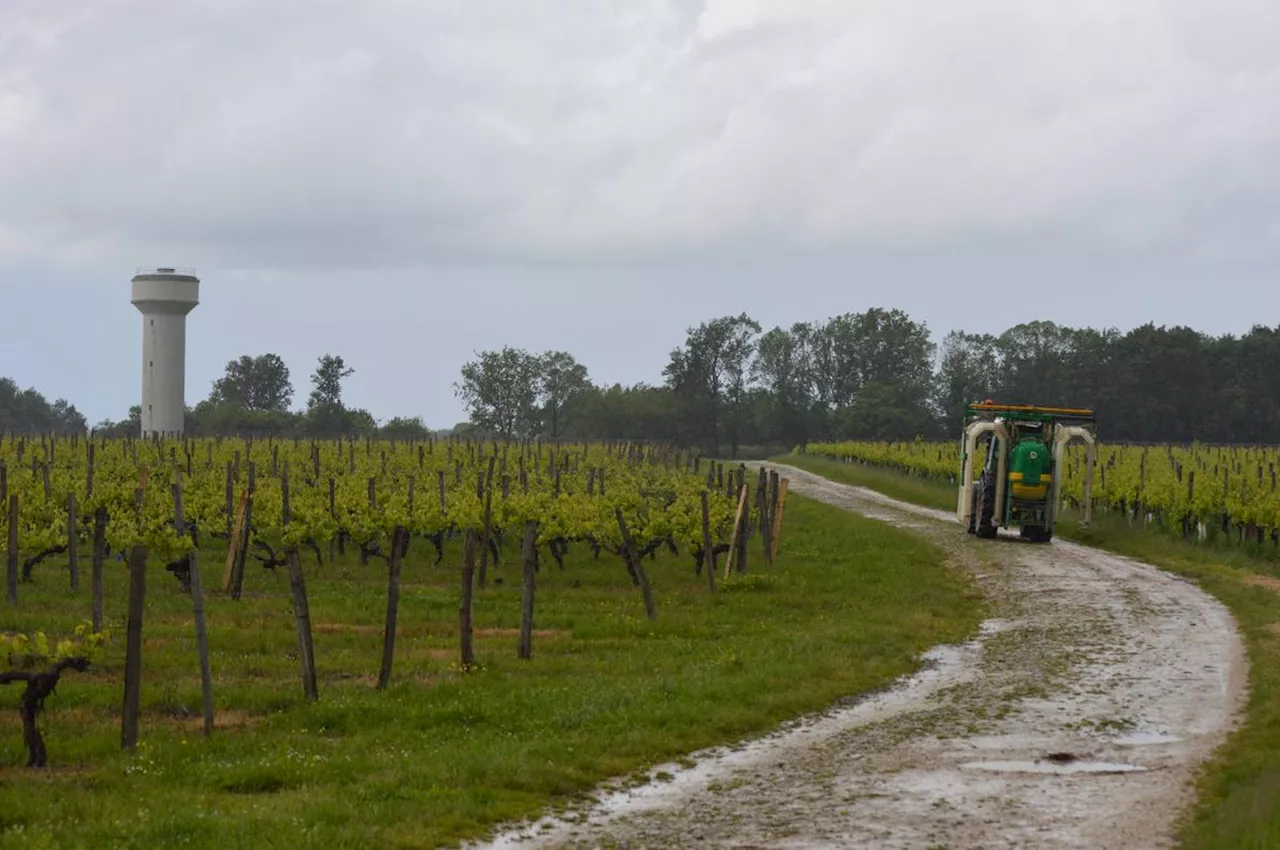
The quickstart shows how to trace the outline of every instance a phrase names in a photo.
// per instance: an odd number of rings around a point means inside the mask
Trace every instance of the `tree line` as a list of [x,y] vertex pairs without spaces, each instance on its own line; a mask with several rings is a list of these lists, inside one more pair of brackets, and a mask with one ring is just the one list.
[[734,454],[744,446],[791,447],[815,440],[957,438],[965,404],[988,398],[1010,403],[1094,407],[1107,441],[1269,443],[1280,441],[1280,330],[1256,325],[1244,336],[1210,336],[1186,327],[1158,327],[1150,323],[1131,330],[1074,328],[1043,320],[1019,324],[997,335],[952,331],[935,344],[926,325],[895,309],[875,309],[767,330],[747,314],[715,318],[688,329],[684,343],[671,351],[660,382],[627,385],[594,385],[586,368],[566,352],[531,353],[509,347],[480,353],[464,366],[454,390],[468,410],[472,427],[498,436],[658,440]]
[[88,421],[76,408],[65,399],[60,398],[50,404],[46,397],[34,388],[22,390],[15,381],[9,378],[0,378],[0,430],[23,432],[46,432],[67,433],[86,430]]
[[[355,372],[340,355],[321,355],[310,379],[311,387],[304,409],[291,410],[295,393],[289,368],[278,354],[270,353],[259,355],[244,355],[227,363],[223,375],[213,382],[208,396],[194,406],[187,405],[184,429],[190,436],[245,435],[305,436],[372,435],[425,438],[430,432],[420,418],[397,417],[380,424],[368,410],[349,407],[343,399],[343,381]],[[34,388],[21,391],[13,380],[0,378],[0,431],[24,433],[65,433],[88,431],[88,421],[77,409],[61,398],[52,404]],[[92,429],[106,436],[137,436],[141,429],[141,405],[132,405],[124,419],[99,421]]]
[[[774,450],[826,439],[956,439],[965,403],[987,398],[1013,403],[1084,406],[1096,408],[1105,440],[1131,442],[1280,443],[1280,327],[1255,326],[1242,336],[1210,336],[1186,327],[1143,326],[1130,330],[1074,328],[1043,320],[1020,324],[996,335],[954,330],[935,344],[927,326],[897,309],[874,309],[767,330],[747,313],[718,317],[688,328],[683,343],[671,350],[658,380],[629,385],[594,383],[587,367],[565,350],[534,353],[510,347],[479,352],[463,366],[454,390],[470,420],[454,429],[514,438],[649,440],[734,455],[744,447]],[[294,394],[289,368],[278,355],[270,353],[231,360],[207,397],[187,411],[186,432],[195,435],[246,434],[293,436],[360,434],[421,438],[432,432],[419,417],[397,417],[381,423],[368,411],[346,405],[342,382],[354,372],[340,356],[327,354],[318,359],[304,409],[291,410]],[[35,389],[21,390],[11,379],[0,379],[0,431],[84,431],[89,423],[65,398],[51,403]],[[141,408],[134,406],[124,420],[99,422],[94,429],[110,434],[138,434]]]
[[348,406],[343,397],[343,382],[355,372],[340,355],[326,354],[321,356],[310,378],[311,388],[303,410],[291,410],[294,394],[290,371],[282,358],[272,353],[254,356],[246,355],[227,363],[222,377],[214,381],[209,396],[189,410],[186,419],[186,432],[196,436],[239,434],[332,437],[342,435],[379,435],[406,438],[425,438],[430,432],[420,418],[396,417],[380,424],[368,410]]

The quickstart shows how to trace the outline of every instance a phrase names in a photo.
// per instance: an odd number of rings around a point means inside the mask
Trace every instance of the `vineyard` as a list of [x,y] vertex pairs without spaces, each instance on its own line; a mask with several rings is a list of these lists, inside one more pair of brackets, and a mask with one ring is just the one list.
[[[1100,444],[1097,450],[1098,465],[1093,484],[1094,511],[1114,512],[1173,531],[1185,537],[1204,538],[1212,534],[1230,536],[1238,542],[1280,541],[1280,492],[1277,488],[1277,465],[1280,461],[1280,447],[1138,446]],[[917,477],[955,484],[960,466],[960,442],[812,442],[804,450],[807,455],[880,467]],[[1065,451],[1063,493],[1068,504],[1077,506],[1083,497],[1084,449],[1072,444]],[[978,466],[984,460],[979,447]]]
[[[7,540],[7,594],[9,603],[21,606],[22,586],[44,573],[65,571],[70,592],[81,590],[81,560],[88,560],[91,604],[82,610],[86,623],[52,645],[45,631],[4,633],[10,662],[26,668],[64,666],[45,684],[20,671],[11,676],[51,691],[67,664],[80,671],[103,642],[105,573],[113,563],[126,562],[129,576],[123,735],[126,747],[135,746],[148,564],[163,564],[180,591],[191,595],[204,687],[205,734],[213,728],[213,701],[200,552],[225,550],[225,569],[219,569],[220,591],[237,601],[244,591],[247,564],[288,569],[305,696],[317,700],[317,674],[303,560],[312,557],[317,570],[355,551],[363,567],[377,560],[389,567],[384,651],[377,686],[385,689],[392,674],[402,567],[412,545],[425,546],[438,566],[449,542],[461,538],[466,546],[460,581],[460,666],[475,665],[471,619],[474,594],[488,585],[490,565],[515,552],[523,582],[519,656],[527,659],[532,651],[535,575],[545,561],[563,568],[570,545],[587,546],[597,562],[606,552],[622,560],[616,576],[638,587],[648,619],[657,616],[652,589],[644,564],[662,550],[688,558],[688,565],[714,592],[722,555],[745,573],[751,535],[759,530],[765,563],[772,561],[784,489],[776,473],[748,481],[745,466],[730,470],[693,455],[627,444],[574,446],[466,442],[424,443],[229,441],[108,441],[74,438],[10,439],[0,446],[0,539]],[[33,719],[38,707],[24,718],[31,766],[43,766],[48,756]]]
[[[656,539],[697,550],[703,543],[701,492],[710,492],[707,522],[718,544],[732,531],[744,470],[726,482],[725,470],[691,455],[627,445],[563,447],[537,444],[424,443],[221,441],[96,441],[74,439],[0,442],[0,493],[9,510],[0,521],[11,546],[10,555],[27,554],[23,578],[44,558],[79,550],[96,537],[113,554],[144,545],[152,557],[174,562],[199,546],[200,535],[230,538],[242,514],[248,513],[246,550],[276,560],[275,548],[309,547],[320,557],[320,543],[354,544],[366,555],[387,553],[395,530],[439,544],[444,537],[484,530],[491,544],[530,522],[538,523],[537,544],[554,554],[568,542],[586,540],[620,554],[624,531],[616,518],[619,511],[629,520],[632,537],[647,544]],[[182,489],[182,515],[175,523],[173,486]],[[759,499],[750,506],[759,517]]]

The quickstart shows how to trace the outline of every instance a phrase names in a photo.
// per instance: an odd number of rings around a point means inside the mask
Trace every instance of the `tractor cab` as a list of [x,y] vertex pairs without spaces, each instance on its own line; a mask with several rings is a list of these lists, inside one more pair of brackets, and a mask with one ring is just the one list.
[[[1087,445],[1084,524],[1091,519],[1091,491],[1095,438],[1095,420],[1093,410],[995,404],[989,401],[967,407],[961,450],[961,476],[957,515],[969,532],[984,537],[995,537],[999,527],[1020,529],[1021,536],[1036,542],[1050,541],[1061,504],[1060,486],[1063,448],[1074,439],[1082,439]],[[985,460],[975,481],[975,459],[980,443],[985,449]]]

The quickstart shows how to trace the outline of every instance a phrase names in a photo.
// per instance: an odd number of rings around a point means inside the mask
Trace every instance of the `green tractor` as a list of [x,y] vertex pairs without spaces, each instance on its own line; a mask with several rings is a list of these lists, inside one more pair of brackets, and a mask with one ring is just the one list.
[[[1086,459],[1082,527],[1091,522],[1092,482],[1096,451],[1096,419],[1093,410],[1022,405],[1001,405],[988,401],[967,406],[961,448],[961,474],[958,499],[957,516],[971,534],[987,538],[996,538],[999,528],[1018,528],[1022,538],[1043,544],[1051,541],[1062,502],[1061,492],[1063,452],[1067,444],[1078,438],[1086,443]],[[986,443],[985,463],[975,481],[975,461],[979,442]]]

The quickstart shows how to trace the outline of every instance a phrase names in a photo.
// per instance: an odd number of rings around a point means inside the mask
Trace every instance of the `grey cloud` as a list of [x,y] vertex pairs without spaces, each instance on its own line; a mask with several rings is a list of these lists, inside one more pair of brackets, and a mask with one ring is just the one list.
[[1146,251],[1180,246],[1205,223],[1196,206],[1215,213],[1252,200],[1255,217],[1237,217],[1218,251],[1274,251],[1280,136],[1280,60],[1266,49],[1280,33],[1280,7],[1259,2],[1199,3],[831,2],[571,3],[241,2],[94,2],[64,25],[60,5],[27,3],[0,12],[7,38],[0,115],[0,192],[23,201],[21,216],[7,203],[2,246],[27,243],[44,251],[87,240],[109,257],[177,244],[205,263],[288,267],[410,265],[450,259],[604,260],[672,251],[714,251],[761,239],[812,247],[941,245],[1066,229],[1102,243]]
[[[573,350],[601,380],[657,380],[666,353],[702,318],[748,310],[768,326],[874,306],[902,306],[940,334],[954,327],[995,331],[1028,318],[1129,326],[1149,319],[1238,332],[1277,313],[1274,276],[1280,243],[1280,6],[1269,0],[1082,0],[1075,2],[872,0],[488,0],[482,3],[399,0],[82,0],[0,2],[0,284],[15,315],[38,315],[56,297],[60,324],[19,323],[0,342],[0,357],[20,380],[79,401],[93,417],[121,415],[135,396],[135,333],[126,280],[137,263],[196,265],[206,282],[203,305],[192,317],[189,388],[196,401],[227,360],[247,351],[280,350],[303,395],[314,357],[335,349],[356,366],[352,399],[384,415],[420,412],[442,425],[461,417],[448,387],[470,350],[507,344]],[[984,287],[1042,286],[1030,301],[987,300]],[[30,358],[67,334],[92,352]],[[74,377],[88,358],[112,378]]]

